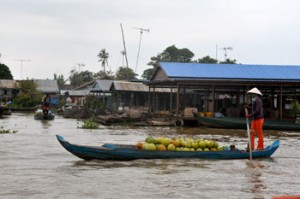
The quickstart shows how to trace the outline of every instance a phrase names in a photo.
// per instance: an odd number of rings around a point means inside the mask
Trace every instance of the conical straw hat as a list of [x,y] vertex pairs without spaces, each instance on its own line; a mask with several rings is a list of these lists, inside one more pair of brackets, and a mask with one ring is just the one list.
[[250,90],[246,92],[248,93],[246,94],[257,94],[262,96],[262,93],[255,87]]

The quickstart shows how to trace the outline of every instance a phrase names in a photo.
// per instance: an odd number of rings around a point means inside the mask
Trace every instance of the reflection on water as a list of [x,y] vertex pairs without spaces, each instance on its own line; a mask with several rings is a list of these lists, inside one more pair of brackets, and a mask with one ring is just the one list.
[[112,161],[84,161],[72,155],[60,146],[55,137],[56,134],[61,134],[69,141],[73,143],[91,145],[100,145],[108,142],[126,144],[131,144],[144,139],[148,136],[188,137],[210,139],[216,140],[222,145],[234,144],[238,147],[243,148],[247,147],[247,130],[210,129],[204,128],[142,127],[133,128],[120,126],[113,126],[109,127],[103,126],[97,130],[87,130],[76,128],[81,125],[81,121],[56,116],[53,121],[39,121],[33,119],[33,114],[17,114],[13,113],[10,117],[0,121],[4,129],[17,130],[17,134],[0,134],[0,198],[114,198],[152,198],[263,198],[271,198],[275,195],[297,194],[300,184],[299,180],[300,172],[298,168],[300,161],[300,135],[296,132],[265,131],[265,139],[266,145],[271,144],[274,139],[280,139],[280,147],[271,159],[255,159],[250,165],[248,160],[208,160],[186,159],[156,160]]
[[261,199],[266,198],[263,196],[264,190],[266,187],[263,177],[264,170],[268,167],[264,164],[260,162],[256,161],[249,161],[245,164],[247,164],[247,173],[246,175],[249,181],[250,182],[248,183],[252,185],[251,189],[250,189],[253,194],[253,198],[257,199]]

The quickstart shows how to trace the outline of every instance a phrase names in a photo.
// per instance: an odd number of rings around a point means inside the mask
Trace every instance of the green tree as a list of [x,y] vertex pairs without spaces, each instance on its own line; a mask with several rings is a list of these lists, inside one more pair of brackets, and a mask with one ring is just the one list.
[[93,77],[96,79],[106,79],[111,80],[115,79],[113,72],[109,71],[105,72],[106,71],[99,71],[99,72],[94,74]]
[[71,86],[74,87],[80,86],[80,85],[88,82],[92,80],[93,78],[93,73],[89,71],[84,71],[80,72],[74,69],[72,71],[71,69],[71,74],[69,78]]
[[188,63],[191,62],[193,57],[194,57],[194,53],[188,49],[186,48],[179,49],[174,45],[167,47],[163,52],[154,57],[149,58],[152,60],[147,64],[154,67],[155,69],[159,64],[159,62],[184,62]]
[[66,83],[67,80],[65,80],[63,75],[57,75],[55,72],[54,76],[54,80],[56,80],[59,88],[61,88],[59,89],[63,88]]
[[179,49],[174,45],[171,46],[166,48],[162,54],[161,55],[163,61],[174,62],[187,62],[185,63],[191,62],[192,58],[194,57],[194,53],[189,50],[190,49],[185,48]]
[[155,57],[151,57],[150,60],[150,62],[146,65],[153,66],[151,67],[155,68],[159,66],[159,62],[164,61],[162,58],[161,54],[159,54]]
[[292,103],[292,112],[297,115],[298,114],[300,114],[300,102],[299,104],[298,100],[294,100]]
[[219,63],[222,64],[236,64],[236,60],[234,59],[232,60],[227,58],[225,61]]
[[142,77],[146,79],[150,79],[152,74],[153,74],[155,68],[159,66],[159,62],[183,62],[187,63],[191,62],[193,57],[194,57],[194,53],[188,49],[186,48],[179,49],[174,45],[168,47],[161,53],[160,53],[156,56],[154,56],[150,58],[150,62],[146,65],[152,66],[154,68],[149,68],[143,71]]
[[19,85],[20,91],[13,102],[12,107],[35,107],[36,105],[41,103],[41,100],[43,95],[41,92],[37,91],[37,86],[34,82],[33,80],[21,80],[23,81],[19,81]]
[[0,79],[7,79],[12,80],[13,78],[13,77],[9,68],[7,65],[0,63]]
[[103,67],[105,73],[106,69],[105,66],[109,67],[108,66],[108,63],[109,53],[105,51],[107,50],[103,49],[102,49],[97,56],[101,59],[98,60],[98,62],[101,62],[101,66]]
[[135,73],[134,72],[131,68],[123,67],[119,67],[119,68],[116,73],[116,79],[119,80],[127,80],[136,79],[137,74]]
[[145,70],[144,71],[141,77],[148,80],[150,79],[155,69],[153,68],[149,68]]
[[202,58],[197,60],[196,62],[199,63],[209,63],[214,64],[218,63],[218,60],[210,57],[211,56],[206,55],[208,56],[206,56]]

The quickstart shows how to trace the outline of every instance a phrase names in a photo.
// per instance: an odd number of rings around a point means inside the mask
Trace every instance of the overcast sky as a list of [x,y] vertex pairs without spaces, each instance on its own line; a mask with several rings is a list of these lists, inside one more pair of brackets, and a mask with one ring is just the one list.
[[[228,58],[236,59],[238,63],[247,64],[300,65],[300,0],[294,0],[150,0],[35,0],[0,0],[0,61],[9,67],[15,79],[27,78],[42,79],[53,79],[53,74],[62,74],[67,78],[74,67],[79,70],[78,64],[85,64],[80,70],[88,70],[92,72],[97,72],[102,69],[97,56],[101,49],[106,49],[110,56],[108,61],[110,69],[114,72],[124,63],[121,53],[123,49],[122,36],[120,25],[121,22],[124,30],[129,66],[135,71],[140,36],[140,32],[137,28],[150,29],[150,32],[143,32],[139,59],[136,73],[141,75],[144,70],[148,68],[147,64],[152,56],[156,56],[169,46],[174,45],[178,48],[187,48],[195,53],[194,60],[208,55],[214,58],[218,57],[220,61],[224,60],[224,52],[221,48],[232,47],[227,53]],[[215,50],[217,45],[220,50]]]

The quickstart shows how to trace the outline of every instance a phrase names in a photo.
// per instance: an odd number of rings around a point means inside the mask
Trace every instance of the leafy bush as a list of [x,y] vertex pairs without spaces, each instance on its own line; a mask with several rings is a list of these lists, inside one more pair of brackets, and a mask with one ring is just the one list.
[[16,133],[18,131],[13,130],[15,131],[12,131],[8,129],[9,130],[4,129],[4,128],[2,125],[0,128],[0,134],[12,133]]
[[15,100],[12,102],[11,107],[19,108],[24,107],[33,107],[40,103],[42,98],[42,93],[37,91],[36,88],[37,87],[33,80],[24,80],[20,81],[20,91]]
[[93,119],[89,119],[85,121],[84,120],[83,126],[82,124],[81,128],[86,129],[98,129],[99,128],[99,124]]
[[96,114],[96,115],[104,112],[105,110],[105,105],[102,100],[97,97],[93,96],[88,96],[86,100],[85,106],[90,110]]
[[293,100],[292,106],[293,104],[293,109],[292,109],[295,114],[300,114],[300,104],[296,99],[294,102]]

